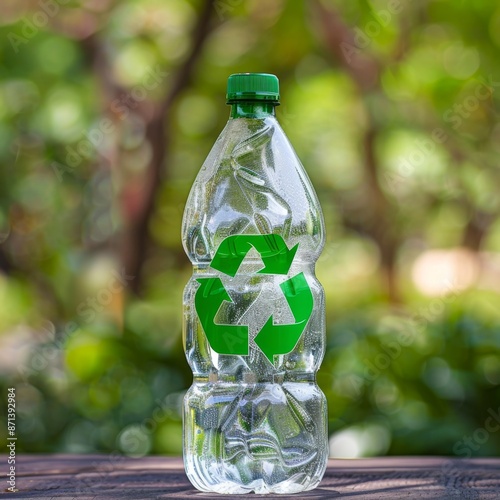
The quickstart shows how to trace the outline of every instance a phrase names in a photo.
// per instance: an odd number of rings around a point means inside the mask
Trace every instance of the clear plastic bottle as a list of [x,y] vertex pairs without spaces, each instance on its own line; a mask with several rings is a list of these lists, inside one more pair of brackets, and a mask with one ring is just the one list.
[[324,245],[324,223],[317,197],[299,160],[275,117],[275,106],[279,104],[278,78],[267,74],[236,74],[229,77],[227,101],[232,107],[229,121],[219,137],[194,182],[185,209],[182,232],[183,245],[195,271],[184,293],[184,347],[195,380],[184,399],[184,464],[189,479],[198,490],[222,493],[296,493],[317,487],[324,473],[328,455],[327,415],[326,400],[314,379],[325,350],[325,317],[324,292],[315,275],[315,264]]

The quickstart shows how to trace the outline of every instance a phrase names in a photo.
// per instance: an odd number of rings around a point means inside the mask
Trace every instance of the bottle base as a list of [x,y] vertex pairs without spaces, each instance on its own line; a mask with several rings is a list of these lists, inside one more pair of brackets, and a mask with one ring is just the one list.
[[184,459],[186,472],[193,485],[201,491],[225,494],[245,494],[253,492],[257,494],[290,494],[303,492],[315,488],[323,477],[328,457],[326,399],[320,389],[313,383],[286,382],[282,384],[271,383],[241,384],[220,383],[216,384],[194,384],[187,393],[184,403]]
[[261,479],[256,480],[248,484],[244,485],[229,481],[219,483],[208,488],[198,485],[193,481],[191,481],[194,487],[203,492],[232,495],[238,494],[242,495],[252,493],[261,495],[268,494],[294,494],[301,493],[315,489],[320,484],[320,479],[310,483],[310,478],[302,478],[303,483],[299,482],[297,478],[293,477],[280,483],[272,485],[267,484]]

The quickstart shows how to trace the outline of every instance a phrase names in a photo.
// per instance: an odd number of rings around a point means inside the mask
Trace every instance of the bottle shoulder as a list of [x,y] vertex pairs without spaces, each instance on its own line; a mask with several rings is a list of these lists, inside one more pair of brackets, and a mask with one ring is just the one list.
[[215,250],[223,239],[236,234],[278,234],[290,245],[302,243],[301,247],[315,260],[323,247],[325,235],[323,218],[317,196],[304,168],[284,132],[274,117],[260,119],[239,118],[230,120],[218,138],[202,167],[192,187],[187,203],[183,219],[182,234],[185,250],[193,263],[211,261]]

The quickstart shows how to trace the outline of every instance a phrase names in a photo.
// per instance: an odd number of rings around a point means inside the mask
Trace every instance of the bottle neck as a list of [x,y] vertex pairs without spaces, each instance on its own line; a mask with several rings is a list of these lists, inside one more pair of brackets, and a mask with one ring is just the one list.
[[275,117],[275,111],[276,103],[252,101],[239,101],[231,104],[230,119],[241,118],[258,118],[260,119],[268,117]]

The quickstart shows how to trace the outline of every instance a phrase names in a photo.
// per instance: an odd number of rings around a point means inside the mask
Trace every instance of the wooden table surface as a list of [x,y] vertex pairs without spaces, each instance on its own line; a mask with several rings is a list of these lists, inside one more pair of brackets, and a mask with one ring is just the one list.
[[[47,500],[52,499],[77,500],[105,499],[110,500],[137,499],[192,498],[208,499],[212,498],[245,498],[237,495],[217,495],[197,492],[188,481],[180,458],[152,457],[134,459],[110,455],[22,455],[17,457],[16,472],[18,493],[4,493],[6,486],[7,456],[1,456],[2,498]],[[464,460],[433,457],[387,457],[382,458],[351,460],[331,460],[323,481],[317,489],[298,495],[251,495],[251,498],[280,498],[333,499],[342,498],[359,500],[390,499],[500,499],[500,459],[479,459]]]

